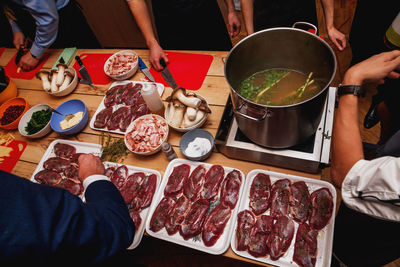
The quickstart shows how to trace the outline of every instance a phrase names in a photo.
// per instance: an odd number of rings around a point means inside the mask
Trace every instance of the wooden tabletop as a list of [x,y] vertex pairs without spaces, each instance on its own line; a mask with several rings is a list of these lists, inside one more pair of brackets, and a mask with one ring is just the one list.
[[[224,76],[224,62],[228,52],[176,51],[212,55],[213,59],[212,63],[202,86],[196,93],[204,97],[208,102],[212,111],[203,127],[215,136],[230,90]],[[35,78],[29,80],[12,78],[18,89],[18,96],[26,98],[31,106],[38,104],[46,103],[55,108],[64,101],[77,98],[84,101],[90,113],[89,122],[97,109],[111,83],[107,85],[96,85],[96,89],[84,84],[79,84],[72,94],[62,97],[52,97],[42,89],[41,81]],[[88,123],[84,130],[77,135],[66,137],[53,132],[40,139],[28,139],[21,136],[17,129],[11,132],[17,140],[27,141],[28,145],[12,172],[16,175],[30,179],[34,171],[50,143],[56,139],[65,139],[99,144],[101,132],[91,129]],[[214,153],[204,162],[239,169],[246,175],[253,169],[261,169],[296,175],[316,179],[321,179],[321,174],[312,174],[244,161],[229,158],[215,150]],[[157,170],[163,175],[169,162],[164,153],[160,152],[150,156],[137,156],[131,153],[122,162],[129,165]],[[179,149],[179,142],[183,133],[177,132],[171,129],[168,141],[173,147],[179,158],[184,158]],[[50,50],[50,56],[42,69],[50,70],[63,50]],[[0,65],[5,66],[16,53],[16,49],[6,49],[0,58]],[[85,53],[113,53],[120,50],[114,49],[78,49],[77,55]],[[236,255],[230,247],[223,255],[232,258],[258,264],[262,263]],[[135,50],[145,63],[150,67],[148,50]],[[138,71],[130,80],[135,81],[142,81],[144,77],[142,71]],[[171,92],[172,88],[166,87],[162,97],[163,101]],[[74,59],[69,66],[75,64]],[[120,137],[121,135],[114,135]]]

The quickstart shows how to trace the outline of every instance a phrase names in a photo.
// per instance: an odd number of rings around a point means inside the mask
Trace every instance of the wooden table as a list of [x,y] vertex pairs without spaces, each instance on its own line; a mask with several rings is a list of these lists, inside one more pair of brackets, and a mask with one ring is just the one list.
[[[214,57],[207,75],[202,86],[197,92],[204,97],[208,102],[212,111],[203,128],[209,131],[215,136],[229,93],[229,87],[224,76],[224,62],[228,52],[192,51],[177,51],[180,52],[186,52],[212,55]],[[96,91],[88,85],[83,84],[79,84],[73,93],[64,97],[53,97],[46,93],[42,88],[41,81],[35,78],[31,80],[13,79],[18,89],[18,96],[26,98],[31,106],[42,103],[46,103],[55,108],[65,100],[78,98],[85,102],[90,113],[89,121],[95,112],[105,93],[111,83],[107,85],[96,85]],[[101,132],[91,129],[88,124],[85,129],[80,133],[74,136],[66,137],[53,132],[41,139],[28,139],[21,136],[17,129],[11,133],[19,140],[24,140],[28,142],[26,149],[12,172],[19,176],[30,179],[37,165],[51,142],[56,139],[65,139],[99,144]],[[207,163],[218,164],[239,169],[246,175],[253,169],[261,169],[302,176],[317,179],[321,179],[321,174],[312,174],[279,168],[266,165],[231,159],[216,151],[206,160]],[[158,170],[163,175],[169,162],[161,151],[160,152],[154,155],[143,157],[137,156],[131,153],[126,157],[123,163],[130,165]],[[171,129],[168,142],[173,146],[179,158],[184,158],[179,149],[179,142],[182,134]],[[44,65],[43,69],[50,70],[58,58],[62,50],[50,50],[51,54],[48,60]],[[16,52],[16,49],[6,49],[0,58],[0,65],[5,66]],[[113,53],[119,51],[115,49],[78,49],[77,55],[84,53]],[[232,258],[257,264],[262,263],[237,256],[230,247],[223,255]],[[147,65],[150,66],[148,58],[148,50],[135,50]],[[145,77],[140,70],[130,80],[139,81]],[[172,88],[166,87],[162,97],[164,99],[171,94]],[[73,60],[70,65],[71,66],[76,62]]]

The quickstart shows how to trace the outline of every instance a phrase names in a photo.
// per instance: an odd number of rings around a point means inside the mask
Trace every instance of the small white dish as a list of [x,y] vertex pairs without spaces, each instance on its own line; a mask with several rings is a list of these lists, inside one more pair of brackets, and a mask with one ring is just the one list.
[[50,107],[49,105],[45,104],[39,104],[32,107],[24,114],[20,120],[18,125],[18,129],[21,135],[25,137],[34,138],[40,138],[46,135],[51,131],[50,120],[49,121],[42,129],[35,133],[30,135],[26,132],[25,128],[30,120],[31,120],[33,113],[42,110],[49,109]]

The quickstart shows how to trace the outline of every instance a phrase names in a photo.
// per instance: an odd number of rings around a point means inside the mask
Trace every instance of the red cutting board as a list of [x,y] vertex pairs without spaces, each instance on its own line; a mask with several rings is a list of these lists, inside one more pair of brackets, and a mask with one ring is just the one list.
[[21,79],[25,79],[29,80],[34,78],[37,72],[42,69],[43,65],[45,64],[48,59],[50,54],[48,53],[44,53],[37,67],[34,69],[30,71],[26,72],[21,70],[17,73],[18,68],[16,64],[15,63],[15,58],[17,54],[16,52],[15,54],[5,67],[5,72],[7,76],[14,78]]
[[[168,52],[167,54],[169,61],[168,68],[172,75],[177,85],[189,90],[198,90],[202,85],[207,74],[213,59],[213,55],[197,54],[188,53],[172,52]],[[165,86],[170,86],[168,84],[161,75],[161,72],[158,72],[151,67],[150,71],[154,78],[156,82],[162,83]]]
[[[91,79],[94,84],[104,85],[108,84],[113,81],[104,73],[104,65],[107,60],[112,54],[106,54],[84,53],[78,56],[81,58],[83,64],[87,70]],[[78,71],[80,66],[76,61],[72,67],[76,70],[79,77],[82,78]]]
[[5,50],[5,47],[0,47],[0,58],[1,56]]
[[28,143],[24,141],[14,140],[8,144],[4,146],[13,148],[13,151],[10,152],[10,156],[8,157],[1,157],[2,160],[0,164],[0,170],[6,171],[7,172],[11,172],[15,166],[25,149]]

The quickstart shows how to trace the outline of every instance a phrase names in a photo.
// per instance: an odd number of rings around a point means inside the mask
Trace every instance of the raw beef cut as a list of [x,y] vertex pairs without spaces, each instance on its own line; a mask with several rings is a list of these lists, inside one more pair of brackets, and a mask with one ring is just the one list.
[[129,211],[130,216],[132,219],[134,223],[135,227],[135,232],[137,232],[137,231],[140,226],[142,220],[139,212],[140,211],[134,210],[133,209]]
[[192,172],[189,177],[190,178],[186,179],[183,185],[183,193],[186,197],[192,201],[196,201],[199,196],[201,190],[203,186],[205,177],[206,169],[203,165],[198,165]]
[[325,227],[328,223],[332,215],[334,205],[333,201],[333,197],[331,193],[328,188],[320,188],[312,193],[311,196],[312,207],[312,211],[310,219],[310,225],[312,229],[316,230],[320,230]]
[[118,86],[114,86],[108,89],[105,95],[104,102],[105,107],[110,107],[114,105],[115,104],[115,100],[116,94],[119,88],[123,86],[121,85],[116,85]]
[[69,159],[71,164],[73,164],[77,166],[79,166],[79,156],[85,153],[75,153],[75,155],[74,153],[70,159]]
[[135,84],[133,87],[131,83],[130,86],[126,88],[122,96],[122,100],[125,105],[132,106],[136,104],[137,97],[141,95],[140,91],[143,86],[141,85],[143,84]]
[[148,207],[150,205],[156,190],[157,182],[157,176],[154,174],[152,174],[147,176],[144,180],[141,185],[140,190],[134,200],[134,201],[133,205],[138,207],[139,209],[143,209]]
[[66,178],[68,178],[72,179],[76,181],[78,180],[79,182],[78,174],[78,170],[79,170],[77,166],[74,164],[70,164],[70,166],[64,170],[64,174]]
[[172,172],[168,178],[168,181],[165,187],[164,192],[165,195],[178,195],[182,190],[183,185],[185,181],[188,177],[190,172],[190,166],[187,164],[182,164],[174,167]]
[[49,185],[53,186],[58,184],[62,180],[62,176],[57,172],[44,169],[46,170],[39,171],[36,175],[35,173],[34,179],[41,184]]
[[95,118],[94,125],[95,128],[105,128],[108,123],[110,118],[113,113],[113,107],[111,106],[112,107],[105,108],[98,113]]
[[144,115],[149,114],[151,113],[149,109],[146,104],[141,104],[130,107],[133,109],[132,113],[132,117],[131,121],[132,121],[139,117]]
[[317,250],[318,246],[317,241],[318,231],[311,229],[307,222],[299,225],[296,236],[294,248],[293,261],[297,263],[300,267],[311,267],[315,266],[317,254]]
[[247,210],[242,210],[244,211],[239,212],[237,216],[236,240],[236,249],[239,251],[243,251],[247,250],[250,239],[251,230],[255,222],[255,217],[251,211]]
[[182,195],[176,202],[175,206],[171,209],[167,216],[166,222],[165,223],[165,227],[169,235],[173,235],[178,232],[179,228],[190,208],[191,203],[189,199]]
[[224,231],[226,225],[231,215],[231,207],[226,206],[221,202],[216,208],[209,213],[205,220],[202,233],[202,239],[206,247],[210,247],[214,245],[220,237]]
[[76,182],[78,181],[71,179],[66,178],[68,179],[64,179],[59,185],[61,185],[61,187],[67,190],[74,195],[80,195],[84,190],[82,183],[80,181]]
[[114,105],[117,105],[122,103],[122,97],[124,90],[125,92],[126,85],[122,85],[121,87],[120,85],[116,91],[115,96]]
[[270,176],[263,173],[258,173],[253,180],[250,190],[250,197],[249,195],[250,201],[249,206],[254,213],[255,215],[259,215],[263,213],[268,210],[269,206],[269,202],[271,186]]
[[282,179],[275,181],[271,188],[270,205],[270,215],[274,217],[287,215],[288,214],[289,206],[289,202],[291,198],[290,186],[291,182],[287,179]]
[[241,173],[237,170],[231,170],[233,171],[229,172],[225,178],[222,183],[221,190],[221,202],[227,206],[231,209],[234,209],[238,200],[239,196],[240,186],[241,186],[242,178]]
[[170,211],[174,206],[176,202],[176,198],[172,197],[164,197],[160,202],[154,212],[151,219],[149,228],[151,231],[156,232],[160,231],[165,225],[166,219],[167,221],[167,216]]
[[202,193],[202,197],[205,199],[209,200],[210,202],[215,201],[218,196],[219,191],[221,183],[224,177],[224,168],[220,165],[213,165],[207,172],[205,177],[205,181]]
[[111,179],[113,172],[114,174],[115,168],[113,167],[107,167],[109,168],[105,169],[105,171],[104,175]]
[[180,234],[184,239],[184,240],[188,240],[188,239],[196,236],[201,233],[204,221],[206,217],[209,206],[209,202],[205,199],[200,199],[193,203],[188,212],[179,230]]
[[250,240],[248,244],[248,251],[252,256],[257,257],[262,257],[267,256],[268,250],[267,241],[271,233],[274,220],[272,216],[266,215],[261,215],[257,220],[254,226],[252,227],[250,235]]
[[120,123],[124,117],[127,112],[129,112],[129,110],[130,108],[126,106],[122,106],[113,112],[107,123],[107,129],[110,130],[115,130],[119,128]]
[[132,121],[134,108],[133,107],[129,107],[124,114],[119,124],[119,129],[123,132],[125,132],[128,127]]
[[61,173],[71,165],[69,161],[69,160],[58,157],[52,157],[48,159],[43,163],[43,167],[48,170],[51,170],[56,172]]
[[290,216],[296,221],[300,223],[304,223],[308,220],[311,213],[311,207],[312,207],[310,194],[309,193],[308,188],[304,181],[299,181],[291,184],[291,190],[292,198],[290,202]]
[[294,235],[295,228],[294,221],[287,216],[279,216],[275,217],[276,220],[272,228],[271,234],[267,242],[270,256],[272,260],[278,260],[281,256],[285,254],[290,245]]
[[125,182],[128,174],[128,169],[125,165],[121,165],[114,171],[110,179],[119,190],[121,189]]
[[66,159],[70,159],[76,152],[76,148],[73,146],[68,144],[62,143],[56,143],[54,146],[54,152],[57,157],[60,157]]
[[[120,190],[121,194],[124,199],[126,204],[130,204],[136,197],[141,189],[142,184],[145,179],[145,173],[141,172],[137,172],[130,175],[126,178],[126,180]],[[133,209],[140,210],[140,206],[133,204]]]

